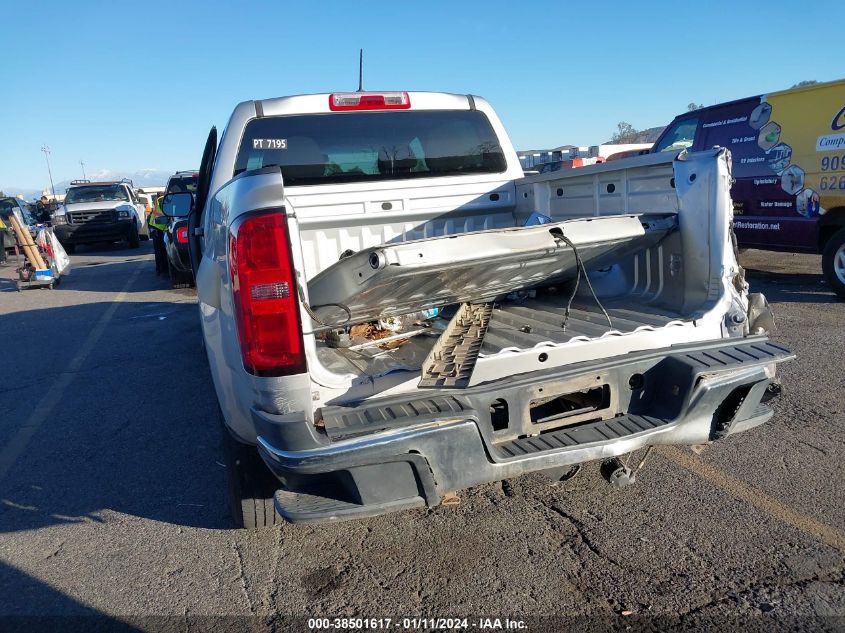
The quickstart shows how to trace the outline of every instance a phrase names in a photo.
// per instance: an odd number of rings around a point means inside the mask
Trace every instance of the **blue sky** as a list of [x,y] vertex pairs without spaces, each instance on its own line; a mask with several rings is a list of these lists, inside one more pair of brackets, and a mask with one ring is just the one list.
[[835,26],[843,17],[841,1],[785,2],[524,2],[352,1],[230,3],[187,0],[128,2],[35,0],[3,3],[4,43],[0,69],[0,187],[42,188],[48,180],[41,144],[49,144],[55,182],[81,177],[81,158],[87,171],[195,168],[211,124],[221,129],[235,104],[246,99],[356,88],[358,47],[365,48],[365,89],[438,90],[482,95],[493,103],[519,149],[571,144],[586,145],[607,141],[621,119],[641,128],[665,124],[692,101],[709,104],[785,88],[803,79],[830,80],[845,77],[845,63]]

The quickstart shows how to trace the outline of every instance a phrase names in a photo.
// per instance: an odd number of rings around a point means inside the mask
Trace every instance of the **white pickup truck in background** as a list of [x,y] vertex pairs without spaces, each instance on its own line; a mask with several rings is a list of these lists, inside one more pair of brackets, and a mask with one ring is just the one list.
[[52,216],[54,232],[68,253],[74,253],[77,245],[124,240],[129,248],[138,248],[142,239],[150,239],[144,202],[139,198],[131,180],[125,179],[119,181],[92,182],[88,180],[75,180],[67,190],[64,201]]
[[[775,365],[793,355],[766,337],[772,318],[762,297],[750,295],[731,240],[730,155],[724,148],[675,156],[651,155],[576,170],[525,177],[504,128],[492,108],[480,97],[435,93],[358,93],[308,95],[246,102],[236,106],[219,146],[213,129],[202,163],[196,207],[191,216],[192,251],[204,341],[223,419],[230,493],[237,523],[251,527],[271,524],[280,516],[291,522],[340,520],[438,504],[447,492],[532,471],[545,471],[556,477],[582,462],[615,457],[657,444],[700,444],[748,429],[769,419]],[[618,480],[633,474],[617,467]]]

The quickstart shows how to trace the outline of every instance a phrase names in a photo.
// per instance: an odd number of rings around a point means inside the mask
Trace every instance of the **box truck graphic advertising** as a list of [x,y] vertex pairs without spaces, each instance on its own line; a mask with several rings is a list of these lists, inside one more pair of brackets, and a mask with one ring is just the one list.
[[735,213],[735,229],[740,246],[789,251],[818,252],[823,254],[823,267],[827,281],[836,292],[845,297],[845,79],[772,93],[705,108],[678,116],[667,128],[658,140],[653,151],[673,151],[687,147],[696,151],[717,145],[727,147],[732,151],[734,184],[731,191]]

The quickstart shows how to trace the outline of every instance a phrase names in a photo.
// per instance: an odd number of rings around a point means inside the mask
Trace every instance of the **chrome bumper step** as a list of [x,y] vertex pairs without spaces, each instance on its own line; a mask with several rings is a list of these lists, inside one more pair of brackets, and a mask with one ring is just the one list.
[[329,522],[335,522],[375,516],[389,512],[424,507],[426,503],[422,497],[415,497],[374,504],[360,504],[306,493],[283,490],[278,490],[274,496],[274,502],[277,513],[285,520],[292,523]]

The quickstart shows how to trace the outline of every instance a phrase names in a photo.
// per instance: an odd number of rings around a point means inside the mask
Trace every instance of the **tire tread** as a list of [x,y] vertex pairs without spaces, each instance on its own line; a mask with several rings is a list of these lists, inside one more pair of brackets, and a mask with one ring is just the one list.
[[227,484],[230,506],[236,527],[250,529],[258,529],[272,526],[279,522],[274,505],[274,494],[280,484],[268,469],[259,455],[256,447],[244,444],[235,439],[222,423],[224,451],[227,474]]
[[834,267],[834,256],[839,249],[845,242],[845,227],[842,227],[828,240],[824,248],[822,256],[822,267],[825,278],[830,287],[841,298],[845,299],[845,284],[840,281],[836,275]]

